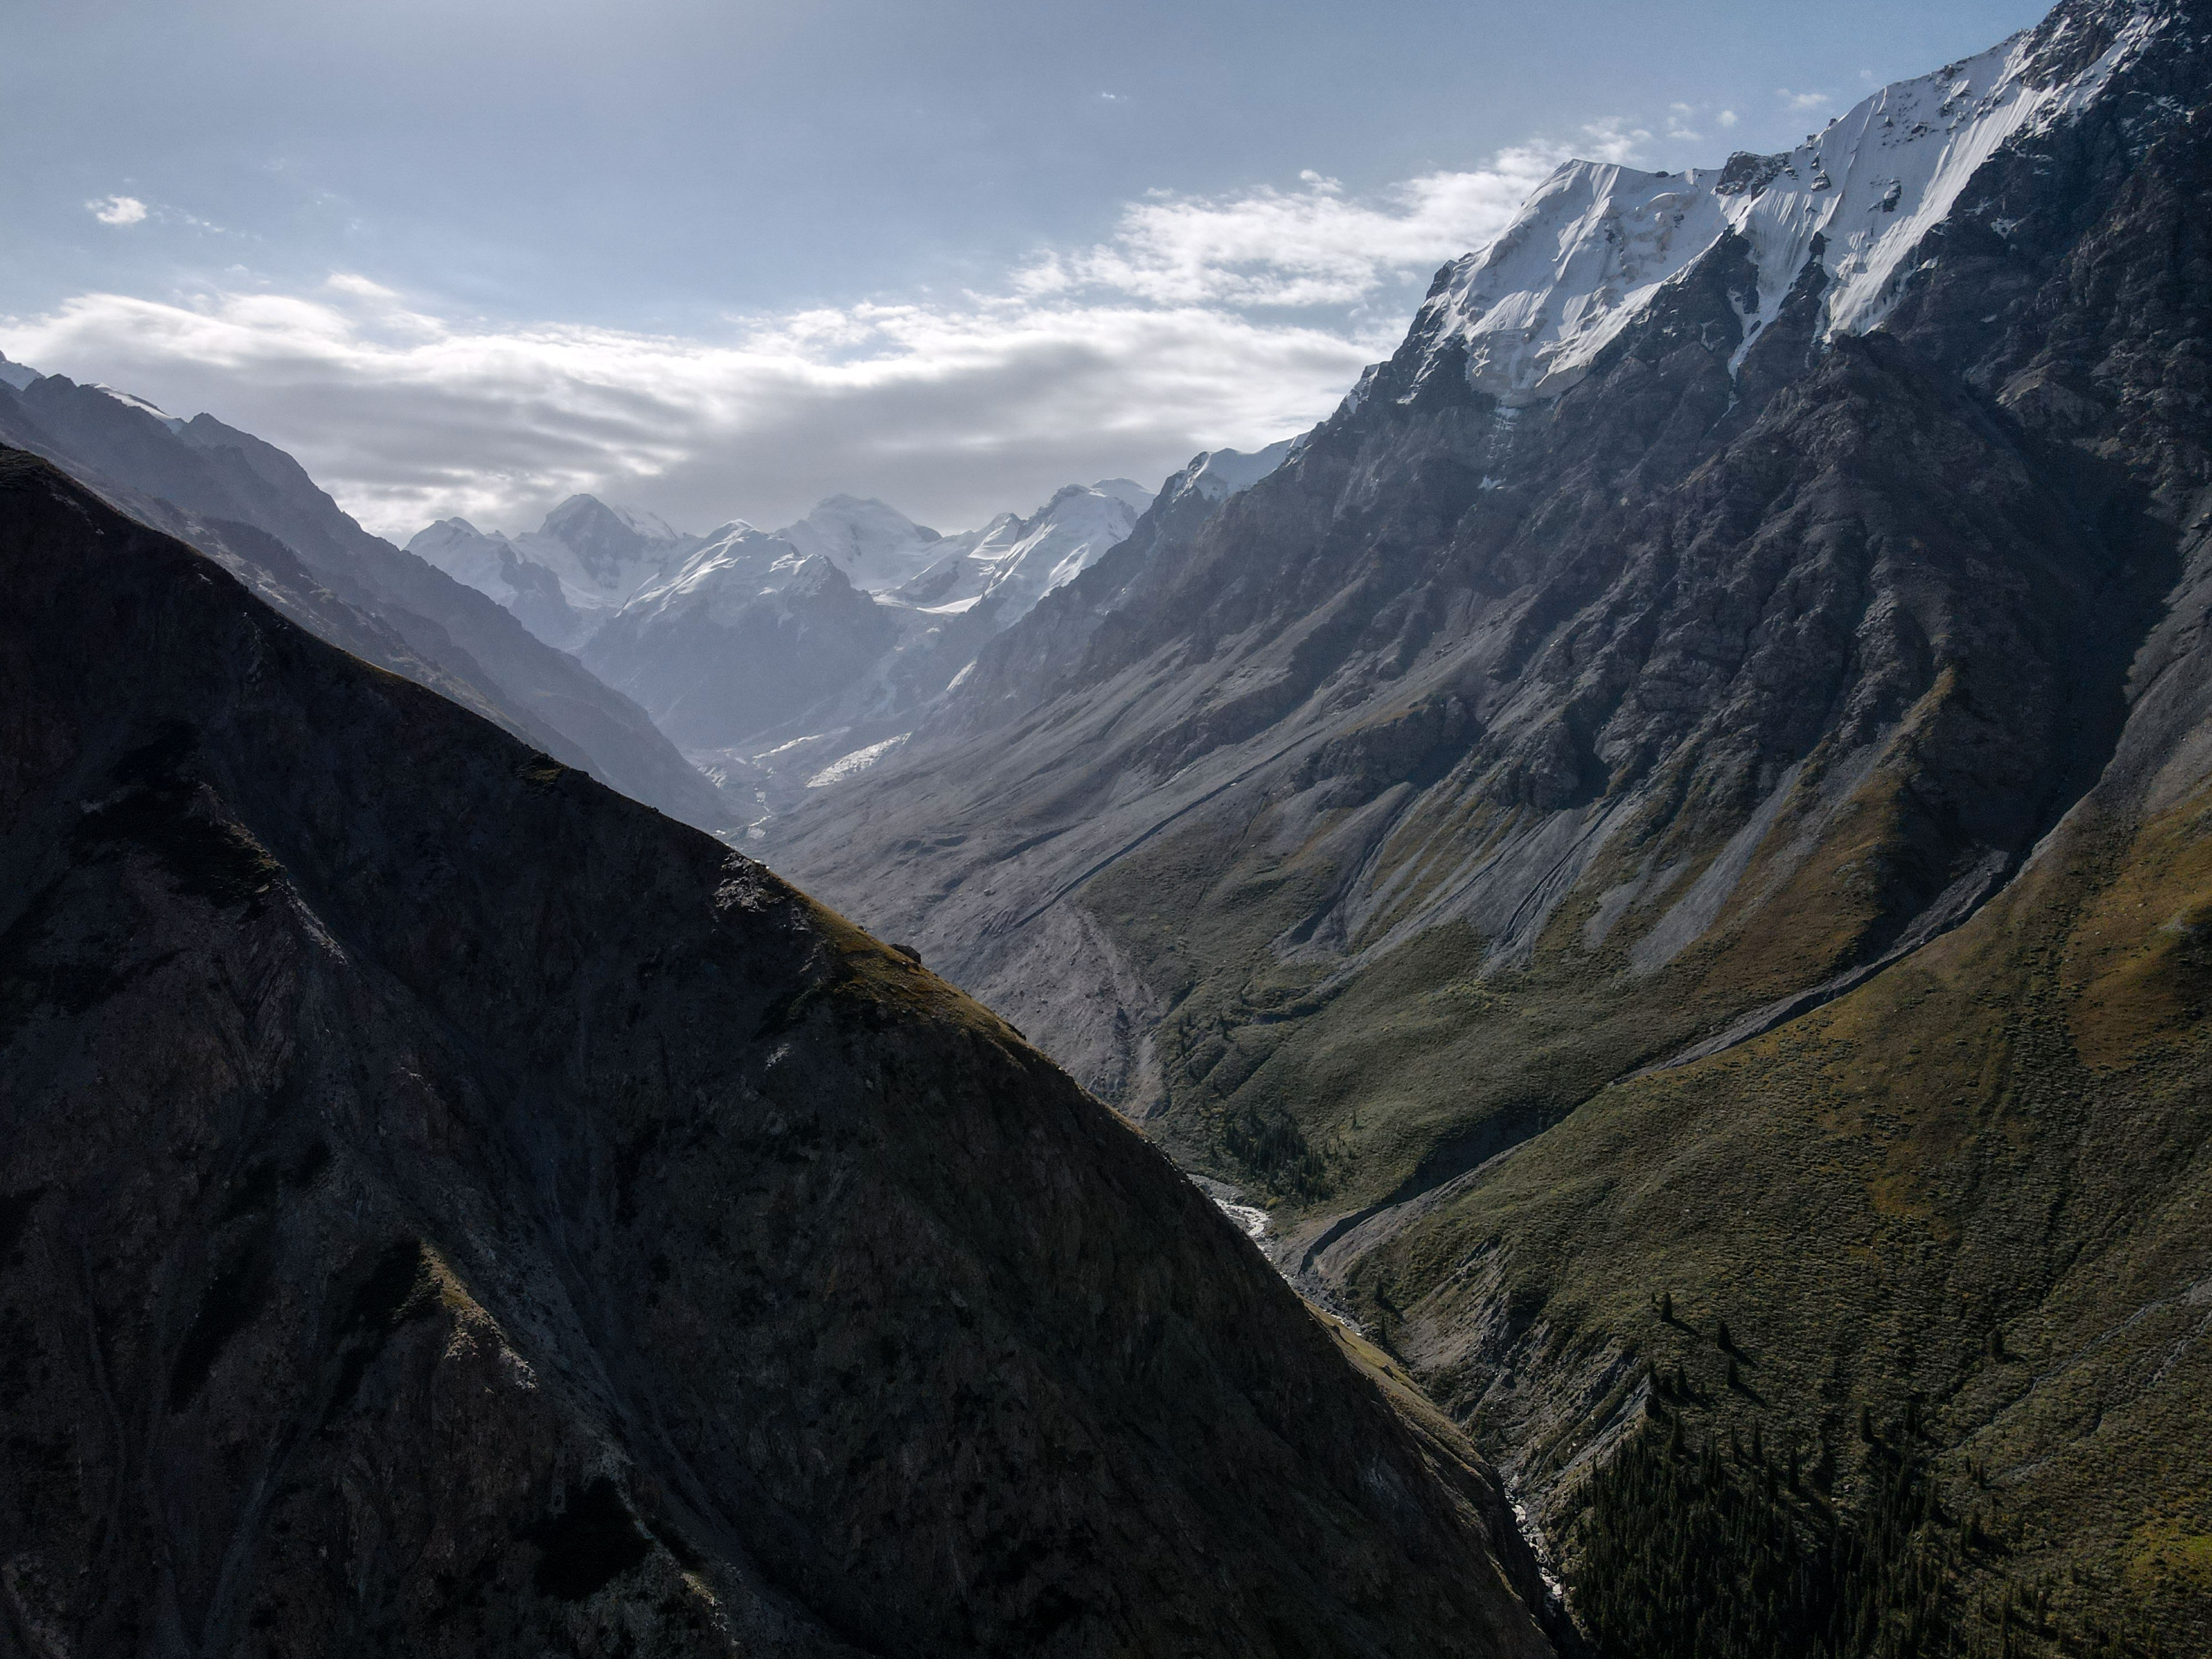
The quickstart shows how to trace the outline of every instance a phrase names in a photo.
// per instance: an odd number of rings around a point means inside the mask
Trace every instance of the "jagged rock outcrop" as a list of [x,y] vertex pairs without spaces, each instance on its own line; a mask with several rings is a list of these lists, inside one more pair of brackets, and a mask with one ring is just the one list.
[[544,1654],[1541,1654],[1548,1650],[1508,1578],[1530,1582],[1493,1486],[1441,1430],[1398,1413],[1224,1217],[1155,1152],[984,1009],[729,849],[610,792],[410,682],[364,665],[279,617],[210,560],[108,509],[40,461],[5,452],[0,479],[0,1631],[34,1653]]

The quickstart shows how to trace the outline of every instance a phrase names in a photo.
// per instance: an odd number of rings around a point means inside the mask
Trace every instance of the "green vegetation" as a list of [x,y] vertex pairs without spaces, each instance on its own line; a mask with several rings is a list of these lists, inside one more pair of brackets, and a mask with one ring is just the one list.
[[[1714,928],[1661,972],[1631,974],[1626,953],[1714,852],[1624,829],[1556,913],[1527,963],[1498,971],[1470,928],[1442,926],[1340,974],[1345,956],[1297,945],[1340,871],[1324,835],[1285,854],[1268,822],[1196,824],[1104,873],[1084,900],[1170,1008],[1158,1035],[1169,1108],[1146,1127],[1183,1163],[1245,1185],[1289,1232],[1478,1172],[1443,1200],[1370,1229],[1340,1291],[1367,1328],[1480,1443],[1514,1457],[1579,1589],[1621,1574],[1637,1528],[1653,1534],[1611,1618],[1653,1644],[1696,1568],[1759,1589],[1735,1634],[1766,1631],[1765,1595],[1838,1634],[1873,1613],[1875,1642],[1841,1656],[2212,1653],[2212,791],[2202,790],[2141,823],[2081,810],[2026,872],[1971,922],[1828,1006],[1696,1066],[1633,1074],[1878,937],[1889,867],[1909,863],[1917,836],[1895,774],[1877,768],[1814,825],[1811,803],[1780,816]],[[1662,1480],[1648,1447],[1577,1497],[1647,1364],[1693,1450]],[[1783,1481],[1768,1517],[1762,1477],[1729,1455],[1729,1437],[1802,1451],[1805,1497]],[[1646,870],[1675,869],[1601,929],[1600,898]],[[1904,1487],[1939,1493],[1940,1527],[1886,1521]],[[1915,1401],[1923,1473],[1880,1462]],[[1790,1590],[1773,1561],[1790,1549],[1821,1571]],[[2002,1544],[1960,1544],[1978,1506],[1994,1538]],[[1608,1542],[1566,1516],[1613,1515]],[[2048,1603],[2048,1631],[2021,1614]],[[1583,1556],[1615,1550],[1601,1576]]]

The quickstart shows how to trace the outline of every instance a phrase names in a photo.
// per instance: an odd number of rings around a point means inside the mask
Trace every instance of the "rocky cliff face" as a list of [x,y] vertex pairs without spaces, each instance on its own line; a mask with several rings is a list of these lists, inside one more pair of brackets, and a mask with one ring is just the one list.
[[[2209,270],[2200,239],[2212,15],[2181,0],[2077,0],[1984,58],[1880,94],[1796,152],[1676,178],[1571,167],[1497,246],[1444,269],[1406,342],[1270,478],[1183,525],[1158,507],[1129,542],[990,647],[944,713],[888,763],[802,807],[770,856],[948,966],[1197,1167],[1274,1210],[1276,1254],[1318,1294],[1346,1297],[1510,1460],[1553,1523],[1648,1400],[1644,1358],[1674,1340],[1648,1310],[1669,1276],[1697,1262],[1699,1318],[1760,1319],[1808,1369],[1682,1397],[1717,1435],[1766,1401],[1771,1431],[1849,1439],[1852,1402],[1899,1413],[1908,1395],[1965,1401],[1943,1428],[1955,1458],[2008,1407],[1964,1381],[1991,1323],[2064,1303],[2057,1276],[2088,1237],[2048,1209],[2029,1267],[2030,1218],[1967,1198],[2008,1134],[2037,1172],[2023,1190],[2156,1194],[2157,1213],[2098,1238],[2140,1267],[2130,1307],[2176,1310],[2212,1260],[2134,1155],[2009,1121],[2030,1077],[2084,1110],[2081,1075],[2009,1048],[1973,1081],[1871,1075],[1875,1006],[1931,1044],[1942,1027],[1896,1012],[1916,965],[1985,949],[1957,993],[1999,994],[2039,881],[2129,891],[2148,851],[2092,866],[2067,829],[2095,806],[2127,847],[2198,788],[2197,717],[2157,699],[2198,616]],[[2050,1563],[2133,1571],[2136,1536],[2199,1472],[2144,1449],[2138,1488],[2095,1520],[2032,1469],[2069,1431],[2048,1416],[2005,1468]],[[2194,1050],[2135,1098],[2160,1145],[2191,1144]],[[1819,1267],[1836,1238],[1928,1264],[1928,1299],[1892,1301],[1879,1275]],[[2173,1007],[2194,1007],[2186,967],[2144,933],[2127,942]],[[2175,1358],[2137,1420],[2179,1424],[2203,1385]],[[2132,743],[2166,781],[2152,794],[2087,797]],[[1770,1091],[1741,1044],[1802,1042],[1802,1087]],[[2046,1356],[2095,1339],[2081,1299],[2051,1315]],[[2172,1590],[2175,1628],[2201,1629],[2211,1583]],[[2066,1018],[2121,1018],[2115,981]],[[1731,1116],[1691,1110],[1725,1076]],[[1678,1113],[1618,1122],[1663,1095]]]
[[1443,1429],[1399,1413],[1229,1223],[1155,1152],[984,1009],[720,845],[617,796],[410,682],[370,669],[285,623],[210,560],[111,511],[41,463],[9,451],[0,465],[0,1631],[27,1653],[1540,1654],[1547,1650],[1509,1578],[1528,1579],[1494,1488]]

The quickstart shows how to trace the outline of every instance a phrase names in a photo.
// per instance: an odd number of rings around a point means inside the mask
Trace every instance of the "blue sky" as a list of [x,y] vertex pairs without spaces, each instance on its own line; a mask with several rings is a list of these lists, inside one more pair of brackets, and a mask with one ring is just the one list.
[[1980,49],[2040,15],[2038,3],[1843,0],[1817,8],[1723,0],[1306,3],[751,3],[751,0],[356,0],[343,7],[270,0],[81,0],[9,8],[0,21],[0,94],[11,165],[0,170],[0,350],[42,368],[130,387],[182,414],[204,408],[292,449],[372,527],[401,534],[447,511],[519,528],[572,489],[592,489],[698,529],[734,515],[781,523],[833,489],[880,495],[946,528],[1036,505],[1060,483],[1125,473],[1152,483],[1200,447],[1259,444],[1309,425],[1401,331],[1435,264],[1492,234],[1534,179],[1570,153],[1672,168],[1788,145],[1871,88]]

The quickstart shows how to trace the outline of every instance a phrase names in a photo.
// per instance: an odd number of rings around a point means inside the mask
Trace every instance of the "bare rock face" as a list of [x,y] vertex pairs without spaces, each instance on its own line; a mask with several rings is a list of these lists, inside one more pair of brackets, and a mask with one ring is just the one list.
[[0,1631],[27,1654],[1514,1654],[1549,1651],[1514,1585],[1528,1567],[1485,1472],[1399,1416],[1232,1226],[1158,1154],[980,1006],[741,857],[530,750],[420,686],[350,659],[273,614],[208,559],[110,511],[39,461],[0,456],[0,576],[12,603],[0,647]]

